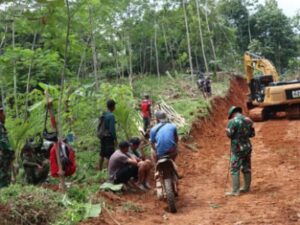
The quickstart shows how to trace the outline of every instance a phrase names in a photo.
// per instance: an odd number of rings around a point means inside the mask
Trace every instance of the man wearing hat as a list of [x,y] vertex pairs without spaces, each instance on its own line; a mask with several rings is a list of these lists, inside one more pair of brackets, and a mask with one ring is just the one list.
[[103,113],[103,117],[104,127],[107,132],[106,133],[108,134],[104,135],[100,140],[101,142],[100,159],[99,164],[99,169],[102,170],[105,157],[108,161],[114,152],[117,141],[117,138],[115,124],[116,124],[115,117],[113,113],[115,109],[116,101],[109,99],[106,104],[107,106],[107,111]]
[[11,182],[11,164],[14,158],[14,152],[11,147],[8,139],[7,132],[7,131],[4,125],[5,123],[5,115],[4,110],[1,106],[0,109],[0,188],[7,187]]
[[[228,112],[228,117],[229,121],[227,126],[226,131],[227,136],[231,139],[231,153],[230,162],[231,166],[232,186],[232,191],[224,194],[230,196],[239,196],[240,192],[245,193],[250,191],[251,177],[251,157],[252,147],[251,143],[250,138],[255,136],[255,131],[253,127],[253,121],[249,118],[242,115],[242,107],[232,106]],[[240,171],[241,169],[244,176],[244,187],[240,190]]]

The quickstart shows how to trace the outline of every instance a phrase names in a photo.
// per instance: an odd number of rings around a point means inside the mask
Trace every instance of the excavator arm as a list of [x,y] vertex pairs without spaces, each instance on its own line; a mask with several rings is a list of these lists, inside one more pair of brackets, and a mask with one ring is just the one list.
[[255,54],[249,52],[245,52],[244,57],[244,64],[246,75],[247,81],[249,84],[254,77],[254,70],[257,70],[262,72],[263,74],[263,76],[270,75],[272,76],[273,80],[273,82],[278,82],[279,80],[279,76],[273,64],[268,60],[262,57]]

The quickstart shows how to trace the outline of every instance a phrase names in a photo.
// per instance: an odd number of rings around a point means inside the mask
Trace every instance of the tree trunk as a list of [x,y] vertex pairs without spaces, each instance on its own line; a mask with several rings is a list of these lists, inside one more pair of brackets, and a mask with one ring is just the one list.
[[152,38],[150,41],[150,52],[149,67],[149,71],[151,75],[152,73],[152,65],[153,51],[153,47]]
[[[88,38],[85,44],[86,44],[86,45],[82,54],[81,55],[80,63],[77,71],[77,79],[79,82],[80,78],[83,65],[85,69],[86,63],[85,65],[86,55],[86,51],[90,44],[91,37],[88,37]],[[86,71],[87,70],[84,70],[84,74]]]
[[26,108],[25,113],[26,117],[25,115],[26,119],[28,115],[27,109],[28,111],[28,101],[30,86],[31,73],[33,64],[35,49],[37,34],[37,30],[34,34],[32,45],[31,51],[32,49],[33,53],[33,54],[30,60],[30,64],[28,70],[27,80],[26,91],[26,99],[25,106]]
[[199,3],[198,1],[200,0],[195,0],[196,4],[196,5],[198,20],[199,33],[201,44],[202,54],[205,66],[206,72],[207,73],[209,73],[209,71],[206,57],[205,52],[203,39],[202,26],[201,17],[199,7]]
[[[195,61],[197,70],[196,71],[200,70],[200,67],[197,54],[197,49],[194,49]],[[194,72],[195,72],[195,71],[194,70]]]
[[59,100],[58,111],[58,117],[59,127],[58,125],[59,132],[62,132],[62,103],[64,95],[64,87],[65,73],[67,65],[68,53],[69,44],[70,26],[71,20],[70,16],[69,1],[67,0],[65,0],[67,11],[67,30],[65,42],[64,57],[64,63],[61,75],[61,87]]
[[143,68],[142,73],[144,74],[146,71],[146,62],[147,48],[145,43],[143,44],[145,45],[144,48],[145,46],[143,53]]
[[0,79],[1,83],[0,82],[1,87],[0,85],[1,91],[1,99],[2,105],[0,105],[0,107],[4,107],[5,109],[5,96],[3,84],[3,78],[1,81]]
[[[68,53],[69,43],[70,25],[71,21],[70,14],[69,1],[65,0],[67,9],[67,30],[65,42],[64,57],[64,63],[61,75],[61,84],[60,89],[61,87],[60,93],[58,109],[58,130],[60,139],[61,139],[63,131],[62,111],[64,92],[64,88],[65,70],[66,72]],[[62,165],[60,159],[60,147],[59,142],[57,143],[56,158],[59,169],[60,170],[62,171]],[[63,191],[65,191],[65,179],[64,175],[60,175],[60,182],[62,190]]]
[[143,69],[143,65],[142,52],[142,43],[140,43],[139,50],[139,66],[140,74],[143,74],[143,71],[142,73]]
[[192,80],[194,80],[193,73],[194,75],[193,70],[192,58],[191,47],[190,40],[189,29],[187,16],[185,0],[182,1],[183,5],[184,17],[185,20],[186,34],[188,47],[189,61],[190,68]]
[[170,54],[168,45],[166,35],[165,29],[163,23],[161,24],[162,28],[163,36],[166,50],[168,58],[169,56],[170,58]]
[[[205,15],[207,28],[209,35],[210,42],[212,50],[215,63],[216,63],[217,59],[215,49],[213,40],[211,36],[211,32],[208,19],[208,14],[207,16],[208,11],[208,7],[207,0],[206,0],[206,4]],[[215,70],[214,72],[216,72]]]
[[83,53],[81,55],[80,62],[77,73],[77,80],[79,81],[80,80],[80,76],[82,68],[83,63],[86,56],[86,50],[84,49]]
[[118,76],[117,74],[118,78],[121,78],[121,74],[120,67],[118,60],[118,53],[114,44],[112,44],[114,59],[115,59],[115,63],[117,72]]
[[248,12],[248,17],[247,21],[248,25],[248,31],[249,39],[249,43],[251,43],[252,39],[251,31],[250,26],[249,14]]
[[0,45],[0,49],[1,49],[5,42],[6,34],[6,33],[8,29],[7,25],[6,27],[5,25],[4,34],[1,40]]
[[[19,114],[17,98],[17,77],[16,64],[16,60],[14,55],[13,64],[13,72],[14,88],[14,97],[15,103],[16,117],[19,118]],[[12,26],[12,47],[14,51],[15,48],[15,24],[13,21]]]
[[127,43],[128,48],[129,60],[129,83],[132,88],[132,51],[131,47],[130,36],[128,36]]
[[92,16],[92,10],[90,5],[89,7],[89,21],[91,29],[90,32],[91,40],[91,44],[93,59],[94,76],[95,78],[95,87],[97,91],[99,87],[99,82],[97,68],[97,64],[98,64],[97,60],[96,45],[94,35],[93,21]]
[[160,78],[159,63],[158,53],[157,44],[157,25],[155,22],[155,32],[154,43],[156,59],[156,69],[158,78]]

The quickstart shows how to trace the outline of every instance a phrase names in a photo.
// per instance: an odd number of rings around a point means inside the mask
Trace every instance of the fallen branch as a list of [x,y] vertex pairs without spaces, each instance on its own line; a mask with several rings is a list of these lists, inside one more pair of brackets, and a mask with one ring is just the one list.
[[122,225],[116,220],[115,220],[109,211],[104,205],[103,208],[106,212],[107,212],[109,216],[115,224],[120,225]]

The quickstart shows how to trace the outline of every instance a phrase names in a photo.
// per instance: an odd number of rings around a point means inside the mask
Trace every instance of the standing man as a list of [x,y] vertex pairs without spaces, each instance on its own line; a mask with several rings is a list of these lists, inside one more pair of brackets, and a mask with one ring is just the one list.
[[4,110],[1,106],[0,109],[0,188],[7,187],[11,182],[11,175],[12,169],[11,165],[13,160],[14,160],[14,152],[11,147],[8,139],[7,132],[7,131],[4,125],[5,123],[5,115]]
[[100,118],[100,120],[98,128],[98,136],[100,139],[101,143],[100,158],[99,165],[99,169],[102,170],[103,168],[104,159],[106,158],[108,161],[113,153],[114,153],[115,147],[117,145],[116,124],[115,117],[113,113],[115,109],[116,102],[113,100],[108,100],[106,106],[107,104],[107,111],[103,113],[103,114]]
[[176,157],[178,152],[177,149],[178,138],[176,126],[168,121],[166,113],[162,111],[158,111],[155,115],[158,124],[150,130],[150,139],[153,151],[152,152],[152,156],[155,163],[161,156],[169,155],[174,161]]
[[211,97],[212,95],[211,81],[210,76],[206,76],[205,79],[205,88],[206,98]]
[[[230,196],[239,196],[240,192],[245,193],[250,191],[251,179],[251,157],[252,147],[250,139],[255,136],[255,131],[253,127],[253,121],[249,118],[242,115],[242,108],[240,107],[233,106],[229,109],[228,116],[229,121],[227,126],[226,131],[227,136],[231,139],[231,153],[230,162],[231,166],[232,186],[232,191],[224,194]],[[244,176],[244,187],[240,190],[240,171],[241,169]]]
[[150,126],[151,116],[151,109],[152,101],[150,99],[148,94],[145,94],[143,99],[140,105],[141,113],[143,118],[144,128],[144,132],[146,133],[149,126]]

